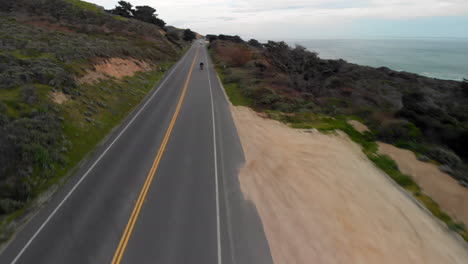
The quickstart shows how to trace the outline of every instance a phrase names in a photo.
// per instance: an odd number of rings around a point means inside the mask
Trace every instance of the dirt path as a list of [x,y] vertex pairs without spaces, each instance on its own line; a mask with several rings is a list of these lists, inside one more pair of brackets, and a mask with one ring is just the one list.
[[324,135],[317,132],[307,133],[292,129],[275,121],[262,118],[248,108],[234,106],[232,110],[246,156],[246,164],[240,175],[241,188],[247,198],[252,200],[257,207],[265,229],[275,263],[312,263],[316,264],[325,263],[360,263],[364,264],[387,263],[411,264],[420,263],[468,263],[468,249],[449,234],[438,223],[419,208],[399,190],[363,155],[358,146],[343,135]]

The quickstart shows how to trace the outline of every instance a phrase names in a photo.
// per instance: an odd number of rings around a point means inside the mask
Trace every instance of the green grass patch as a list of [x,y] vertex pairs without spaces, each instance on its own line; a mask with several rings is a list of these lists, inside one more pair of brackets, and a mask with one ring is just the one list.
[[379,168],[392,178],[398,184],[406,189],[417,191],[421,191],[419,187],[410,176],[407,175],[400,172],[398,167],[395,161],[386,155],[379,155],[374,153],[368,155],[368,158]]
[[113,15],[113,16],[116,20],[127,21],[130,19],[117,15]]
[[250,98],[249,98],[242,94],[242,92],[240,89],[239,84],[235,83],[226,83],[225,80],[225,76],[222,72],[220,68],[216,67],[215,67],[218,74],[222,82],[227,95],[228,96],[231,103],[236,106],[252,106],[254,101]]
[[89,11],[96,12],[101,12],[101,9],[96,5],[88,2],[77,0],[65,0],[65,1],[70,3],[79,8],[81,8]]
[[244,96],[241,92],[237,84],[233,83],[231,83],[224,86],[226,92],[232,104],[236,106],[251,106],[252,104],[252,100]]

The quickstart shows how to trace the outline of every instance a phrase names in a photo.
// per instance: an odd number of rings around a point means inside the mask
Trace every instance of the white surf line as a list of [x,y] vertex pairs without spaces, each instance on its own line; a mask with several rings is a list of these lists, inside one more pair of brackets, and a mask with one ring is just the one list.
[[221,238],[220,231],[220,217],[219,194],[219,183],[218,176],[217,153],[216,136],[214,106],[213,94],[210,75],[210,71],[206,48],[205,49],[205,58],[207,66],[206,69],[208,73],[208,80],[210,92],[211,105],[212,115],[213,141],[214,151],[214,156],[215,178],[215,189],[216,199],[215,197],[216,203],[216,213],[217,235],[217,263],[222,264]]
[[160,85],[157,89],[135,115],[111,143],[85,173],[80,179],[73,187],[64,198],[52,212],[43,223],[37,230],[13,260],[10,264],[16,264],[20,258],[33,241],[48,223],[52,218],[68,199],[71,195],[99,162],[102,158],[109,150],[128,128],[145,108],[158,92],[162,88],[166,82],[180,65],[192,48],[192,46],[186,53]]

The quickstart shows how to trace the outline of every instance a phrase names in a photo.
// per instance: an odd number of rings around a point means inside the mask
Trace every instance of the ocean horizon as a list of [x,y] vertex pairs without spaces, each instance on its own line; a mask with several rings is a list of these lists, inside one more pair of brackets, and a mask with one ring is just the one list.
[[351,63],[375,67],[387,67],[394,70],[410,72],[429,77],[441,79],[462,81],[464,78],[468,79],[468,38],[383,38],[343,39],[336,38],[332,39],[286,39],[285,42],[292,46],[298,44],[306,48],[311,51],[317,52],[320,57],[324,59],[343,59]]

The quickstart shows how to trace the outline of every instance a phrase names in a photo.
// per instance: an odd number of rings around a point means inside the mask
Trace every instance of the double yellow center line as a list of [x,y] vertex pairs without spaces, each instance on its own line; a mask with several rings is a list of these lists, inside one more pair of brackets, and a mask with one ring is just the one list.
[[141,191],[130,218],[127,224],[124,232],[122,236],[117,249],[112,260],[112,264],[119,264],[121,261],[128,243],[130,237],[134,228],[136,222],[140,213],[143,203],[145,200],[150,186],[153,180],[166,147],[180,111],[188,86],[198,54],[198,46],[188,74],[181,94],[175,111],[172,118],[160,147],[154,161],[151,169],[148,175]]

